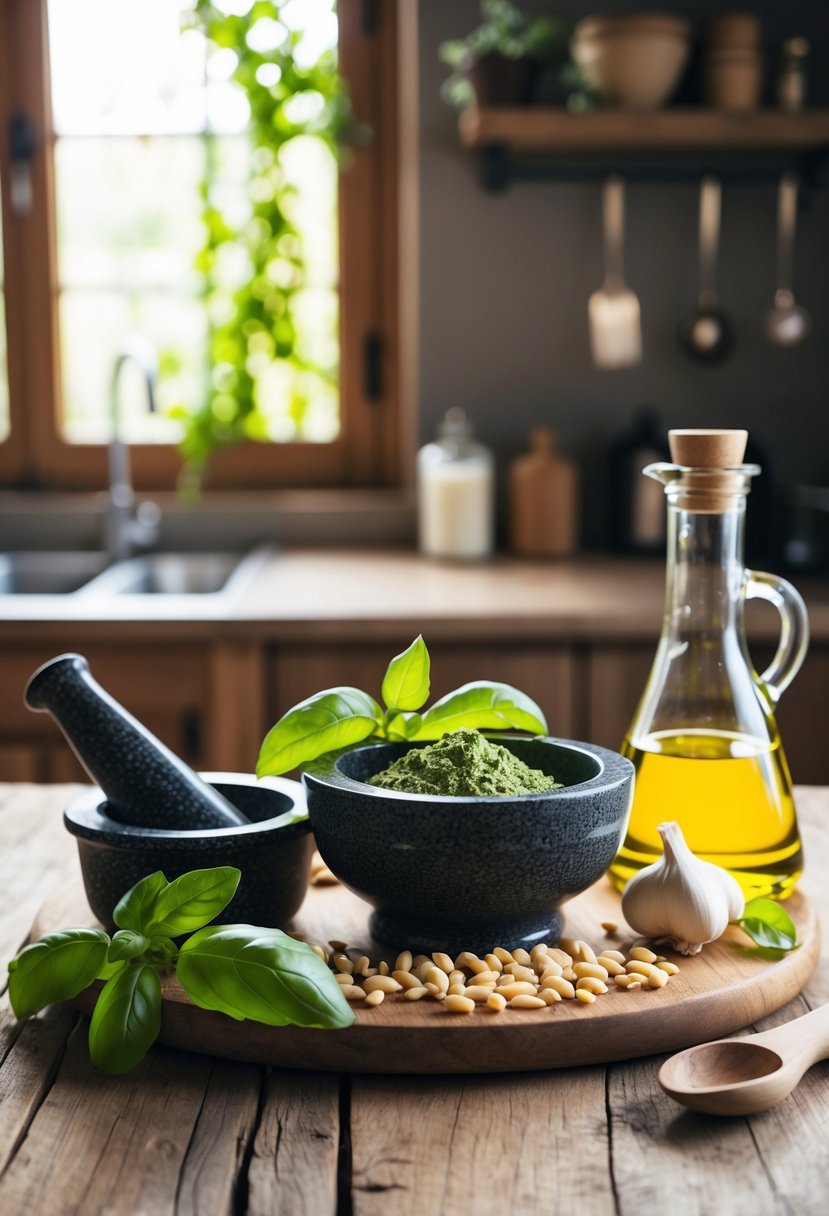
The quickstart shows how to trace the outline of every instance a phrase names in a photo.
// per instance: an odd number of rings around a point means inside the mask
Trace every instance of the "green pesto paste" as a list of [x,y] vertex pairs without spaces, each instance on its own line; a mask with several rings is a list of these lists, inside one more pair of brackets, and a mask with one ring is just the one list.
[[423,748],[413,748],[371,779],[370,785],[406,793],[469,797],[518,796],[561,788],[554,778],[537,769],[531,768],[504,746],[491,742],[476,730],[464,729],[444,735],[442,739]]

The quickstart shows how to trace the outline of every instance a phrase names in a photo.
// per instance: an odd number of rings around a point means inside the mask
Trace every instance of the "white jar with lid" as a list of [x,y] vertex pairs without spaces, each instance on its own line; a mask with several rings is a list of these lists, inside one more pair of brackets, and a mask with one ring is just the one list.
[[448,411],[438,429],[438,439],[420,449],[417,459],[419,545],[422,552],[428,555],[459,559],[483,558],[492,552],[494,535],[494,460],[491,452],[475,440],[471,423],[462,409],[455,407]]

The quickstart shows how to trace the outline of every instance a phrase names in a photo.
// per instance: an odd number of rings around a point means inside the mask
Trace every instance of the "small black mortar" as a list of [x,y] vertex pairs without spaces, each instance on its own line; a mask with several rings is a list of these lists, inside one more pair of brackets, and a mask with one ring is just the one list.
[[269,927],[283,927],[299,909],[307,889],[313,840],[307,818],[296,821],[293,816],[305,814],[304,792],[297,782],[276,777],[260,782],[251,775],[236,773],[203,773],[202,777],[252,821],[237,827],[196,830],[155,829],[123,824],[109,817],[100,789],[92,788],[71,803],[64,812],[65,828],[76,837],[86,895],[92,910],[107,930],[113,930],[112,911],[119,900],[138,880],[160,869],[170,880],[190,870],[222,865],[236,866],[243,872],[235,897],[216,921],[220,923],[247,923]]

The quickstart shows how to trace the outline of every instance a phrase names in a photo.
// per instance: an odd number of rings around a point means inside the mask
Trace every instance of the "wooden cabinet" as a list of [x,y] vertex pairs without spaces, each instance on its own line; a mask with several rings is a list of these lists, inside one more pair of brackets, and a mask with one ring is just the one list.
[[[83,646],[95,679],[175,752],[195,767],[207,767],[208,745],[207,708],[212,701],[211,668],[205,646],[112,643]],[[27,681],[36,668],[56,654],[53,645],[0,647],[0,662],[4,676],[4,694],[0,701],[0,780],[89,781],[50,714],[29,712],[22,700]]]

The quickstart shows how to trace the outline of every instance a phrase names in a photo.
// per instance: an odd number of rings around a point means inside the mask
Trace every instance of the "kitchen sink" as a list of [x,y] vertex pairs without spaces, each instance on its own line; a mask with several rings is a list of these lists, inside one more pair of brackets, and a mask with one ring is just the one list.
[[33,551],[0,552],[0,595],[63,595],[76,592],[86,585],[104,570],[107,559],[103,553],[83,551]]
[[259,549],[245,555],[234,553],[158,553],[146,554],[115,563],[83,587],[83,596],[181,596],[228,595],[237,590],[257,571],[271,551]]

